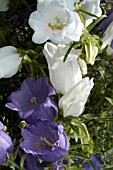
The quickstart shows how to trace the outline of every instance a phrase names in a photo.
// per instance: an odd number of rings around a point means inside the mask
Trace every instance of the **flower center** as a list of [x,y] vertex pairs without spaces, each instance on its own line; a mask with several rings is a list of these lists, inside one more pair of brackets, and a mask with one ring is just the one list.
[[41,141],[42,139],[44,141],[47,148],[50,149],[55,145],[50,142],[44,137],[45,138],[41,137]]
[[36,97],[32,97],[30,101],[32,102],[30,103],[34,103],[37,107],[39,104],[37,100]]
[[62,30],[65,25],[66,24],[63,24],[61,20],[56,16],[54,19],[56,22],[57,23],[52,25],[51,23],[48,23],[48,27],[49,27],[53,30],[51,31],[58,30]]

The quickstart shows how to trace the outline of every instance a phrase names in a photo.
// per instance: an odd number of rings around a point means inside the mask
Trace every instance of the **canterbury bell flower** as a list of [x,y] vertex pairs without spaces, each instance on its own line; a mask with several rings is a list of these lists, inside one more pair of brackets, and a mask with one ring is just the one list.
[[43,51],[47,61],[49,70],[50,79],[51,83],[56,89],[57,90],[63,94],[67,93],[70,89],[82,79],[82,76],[77,59],[80,53],[80,50],[72,50],[70,54],[68,56],[65,62],[63,62],[63,61],[65,54],[69,47],[65,45],[57,45],[57,46],[51,43],[47,42],[44,47],[44,49]]
[[[100,7],[100,0],[82,0],[80,3],[80,0],[66,0],[66,7],[70,10],[74,10],[74,3],[76,2],[77,3],[83,8],[87,11],[97,16],[98,17],[100,17],[102,13],[102,11]],[[87,26],[93,22],[93,19],[97,19],[96,18],[84,13],[84,15],[86,19],[86,26]]]
[[31,124],[31,125],[29,124],[22,129],[22,135],[24,139],[21,143],[21,148],[27,153],[32,155],[41,160],[51,162],[55,162],[62,158],[63,157],[68,153],[70,144],[69,145],[69,140],[65,133],[63,133],[63,127],[61,124],[55,123],[51,123],[45,120],[39,119],[35,125]]
[[79,16],[76,12],[70,11],[70,10],[66,8],[66,2],[63,0],[52,0],[48,1],[40,0],[38,1],[37,10],[35,11],[30,15],[29,22],[30,27],[34,30],[34,34],[33,35],[32,40],[34,43],[41,44],[49,40],[53,41],[54,43],[61,44],[67,44],[71,42],[72,41],[79,41],[81,34],[82,36],[82,31],[84,27],[81,21]]
[[11,77],[17,73],[18,69],[19,66],[21,62],[21,58],[20,55],[15,47],[11,46],[6,46],[1,48],[0,49],[0,78],[6,78]]
[[59,101],[59,107],[63,109],[64,117],[69,116],[78,116],[82,114],[84,107],[85,104],[92,88],[93,88],[94,83],[93,82],[93,77],[90,81],[89,78],[90,77],[85,77],[87,78],[83,78],[80,82],[70,89],[70,91],[63,96]]
[[7,0],[0,0],[0,12],[4,12],[8,10],[9,8],[9,2],[11,1]]

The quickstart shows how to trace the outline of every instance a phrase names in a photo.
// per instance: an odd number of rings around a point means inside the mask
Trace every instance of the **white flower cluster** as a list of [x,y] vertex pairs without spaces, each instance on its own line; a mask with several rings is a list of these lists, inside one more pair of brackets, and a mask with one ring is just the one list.
[[[70,46],[70,42],[79,42],[82,35],[87,26],[92,23],[95,18],[95,16],[100,17],[102,12],[100,6],[100,0],[56,0],[38,0],[37,5],[37,10],[32,13],[29,18],[29,23],[30,27],[34,30],[34,33],[32,39],[33,42],[39,44],[45,43],[43,52],[46,58],[48,65],[49,73],[51,84],[55,87],[57,91],[63,94],[59,101],[59,107],[63,109],[64,116],[77,116],[81,115],[84,109],[84,106],[86,102],[92,88],[94,84],[93,81],[93,77],[91,80],[87,77],[83,78],[82,74],[83,75],[87,74],[87,66],[86,62],[93,65],[95,61],[95,57],[97,56],[98,52],[98,46],[94,45],[92,41],[85,45],[86,57],[86,61],[80,57],[81,53],[81,49],[72,49],[64,63],[64,57],[66,53]],[[11,46],[7,46],[0,49],[0,78],[5,78],[13,76],[18,70],[19,65],[21,61],[20,54],[18,53],[16,48]],[[85,13],[84,15],[85,19],[85,25],[81,19],[79,13],[74,7],[74,3],[78,3],[81,9],[84,9]],[[107,42],[111,40],[111,38],[107,39],[108,34],[109,30],[106,30],[106,35],[103,40],[104,42],[102,48],[106,46]],[[4,7],[0,10],[3,11],[8,10],[7,5],[9,1],[4,1],[4,5],[2,0],[0,0],[0,4],[2,3]],[[95,15],[88,15],[89,12]],[[45,41],[50,40],[50,43]],[[110,26],[112,29],[112,24]]]
[[[102,12],[100,6],[100,0],[85,0],[81,1],[77,0],[46,0],[48,1],[42,0],[38,0],[37,9],[30,15],[29,22],[30,27],[34,30],[34,33],[32,39],[33,42],[39,44],[45,43],[43,52],[46,58],[48,65],[49,72],[51,84],[55,87],[57,91],[63,94],[59,101],[59,108],[63,108],[64,116],[78,116],[83,113],[84,106],[86,102],[92,88],[94,84],[93,81],[93,77],[90,81],[88,77],[82,78],[82,74],[87,74],[87,66],[84,60],[79,57],[81,53],[81,49],[72,49],[64,63],[64,57],[69,47],[69,43],[73,41],[78,42],[86,26],[93,22],[94,16],[90,16],[85,13],[86,23],[84,26],[79,15],[74,9],[74,3],[78,3],[80,7],[93,14],[96,16],[100,17]],[[86,45],[86,61],[91,64],[94,64],[95,58],[98,53],[98,48],[90,43],[88,48]],[[49,40],[52,42],[45,42]]]

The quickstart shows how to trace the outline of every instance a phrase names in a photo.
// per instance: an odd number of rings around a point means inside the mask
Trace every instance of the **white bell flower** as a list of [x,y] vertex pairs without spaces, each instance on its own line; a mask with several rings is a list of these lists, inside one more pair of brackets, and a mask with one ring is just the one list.
[[54,43],[61,44],[67,44],[71,42],[72,41],[79,41],[81,35],[84,27],[81,21],[79,16],[76,12],[70,11],[70,10],[66,8],[66,2],[63,0],[49,0],[43,1],[45,0],[40,0],[38,1],[37,10],[35,11],[30,15],[29,22],[30,27],[34,30],[34,34],[33,35],[32,40],[34,43],[41,44],[49,40],[53,41]]
[[64,117],[69,116],[75,116],[73,117],[77,116],[77,117],[82,114],[84,107],[85,104],[92,88],[93,88],[94,83],[93,82],[93,77],[90,81],[88,77],[87,77],[85,78],[84,78],[68,91],[68,93],[67,93],[62,97],[61,98],[59,101],[59,108],[62,108],[63,110]]
[[8,0],[0,0],[0,12],[7,11],[9,9],[9,5],[10,1]]
[[[71,10],[75,9],[74,8],[74,4],[75,2],[80,4],[79,5],[87,11],[99,17],[101,16],[102,12],[101,8],[100,7],[100,0],[81,0],[83,1],[77,0],[66,0],[66,7]],[[97,19],[96,18],[84,13],[84,14],[86,18],[86,26],[87,26],[93,22],[93,19]]]
[[[105,32],[105,35],[104,38],[102,39],[103,44],[102,44],[101,49],[104,49],[105,47],[107,47],[107,50],[106,51],[108,55],[112,55],[113,54],[113,44],[111,44],[113,42],[113,21],[110,23],[110,25],[108,26]],[[112,47],[111,46],[112,45]],[[108,47],[107,46],[108,46]]]
[[57,90],[63,94],[67,93],[70,89],[82,79],[82,75],[79,67],[77,59],[80,54],[80,50],[72,50],[70,54],[68,56],[65,62],[63,62],[64,57],[67,50],[68,50],[69,46],[63,45],[57,45],[57,46],[51,43],[47,42],[44,47],[44,49],[43,51],[47,61],[49,70],[50,81],[51,83],[56,89]]
[[12,46],[6,46],[1,48],[0,49],[0,78],[6,78],[11,77],[15,74],[17,73],[19,65],[21,62],[20,54],[18,53],[16,48]]

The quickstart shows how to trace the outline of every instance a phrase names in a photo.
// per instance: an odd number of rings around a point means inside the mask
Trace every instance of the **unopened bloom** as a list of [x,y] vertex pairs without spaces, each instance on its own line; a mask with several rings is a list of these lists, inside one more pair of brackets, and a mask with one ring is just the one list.
[[[102,39],[103,44],[102,45],[101,48],[104,49],[105,47],[107,47],[107,50],[106,51],[108,55],[112,55],[113,54],[113,34],[112,34],[113,33],[113,21],[110,24],[107,29],[106,29],[104,38]],[[108,46],[108,47],[107,46]]]
[[11,46],[7,46],[0,48],[0,78],[7,78],[12,76],[17,73],[19,65],[20,65],[21,61],[20,55],[15,47]]
[[87,74],[87,66],[85,61],[83,60],[85,59],[81,59],[79,56],[78,60],[78,64],[79,62],[80,69],[83,75]]
[[0,122],[0,164],[7,162],[6,161],[6,159],[7,153],[11,153],[13,149],[13,145],[11,137],[6,133],[2,130],[4,125],[3,126],[2,122]]
[[[18,111],[20,118],[26,119],[27,118],[32,114],[34,115],[34,117],[32,121],[39,118],[40,117],[44,119],[52,120],[54,117],[57,111],[57,108],[55,103],[51,98],[50,100],[50,96],[55,94],[56,93],[55,89],[48,84],[48,77],[42,77],[36,80],[35,80],[32,78],[28,78],[24,80],[19,90],[16,91],[11,93],[10,97],[9,95],[9,101],[10,99],[11,103],[7,103],[6,106],[7,107],[13,110]],[[49,111],[46,112],[46,116],[45,114],[45,110],[43,113],[43,108],[48,110],[48,108],[47,108],[48,106],[50,111],[52,109],[49,107],[53,107],[53,109],[50,114]],[[40,112],[38,111],[39,109],[40,111]],[[37,113],[34,113],[35,112]]]
[[69,143],[68,138],[63,132],[63,127],[61,124],[53,123],[39,119],[35,125],[28,125],[24,127],[22,131],[22,135],[24,139],[21,144],[21,148],[27,153],[29,153],[38,158],[45,161],[54,162],[61,158],[67,154],[69,150]]
[[86,55],[86,61],[92,65],[94,64],[96,56],[97,56],[98,52],[98,47],[96,46],[91,42],[89,42],[89,43],[85,45]]
[[40,0],[38,1],[37,10],[35,11],[30,15],[29,22],[30,27],[34,30],[34,33],[32,38],[33,42],[38,43],[36,44],[41,44],[47,41],[48,40],[50,40],[58,44],[67,44],[71,42],[72,41],[79,41],[81,35],[84,27],[81,21],[79,16],[76,12],[70,11],[70,10],[66,8],[66,2],[63,0],[52,0],[48,1]]
[[7,11],[8,10],[10,1],[8,0],[0,0],[0,12]]
[[64,117],[69,116],[78,116],[82,114],[84,107],[85,104],[92,88],[93,88],[94,82],[93,84],[93,79],[91,79],[90,81],[88,77],[84,78],[82,80],[69,90],[70,91],[63,96],[61,98],[59,101],[59,107],[62,108],[63,108]]
[[69,47],[65,45],[57,45],[57,46],[51,43],[47,42],[44,47],[44,49],[43,51],[47,61],[49,70],[50,80],[53,86],[54,87],[60,92],[63,94],[67,93],[70,89],[82,79],[82,76],[77,59],[80,53],[80,50],[72,50],[70,54],[68,56],[65,62],[63,62],[65,54]]

